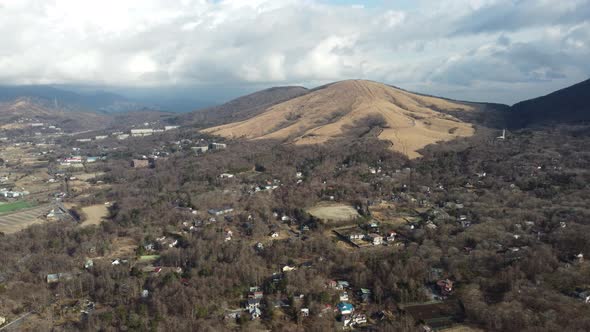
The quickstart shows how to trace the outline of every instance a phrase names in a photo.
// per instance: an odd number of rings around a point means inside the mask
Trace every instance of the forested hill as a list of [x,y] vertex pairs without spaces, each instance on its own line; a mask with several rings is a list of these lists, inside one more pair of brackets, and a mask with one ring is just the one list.
[[535,125],[556,123],[590,121],[590,79],[585,81],[541,97],[517,103],[511,109],[509,120],[510,127],[523,127]]

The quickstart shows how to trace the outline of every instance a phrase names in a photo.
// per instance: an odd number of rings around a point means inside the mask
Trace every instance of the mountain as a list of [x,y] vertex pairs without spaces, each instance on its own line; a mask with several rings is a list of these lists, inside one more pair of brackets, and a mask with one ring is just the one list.
[[67,132],[79,132],[79,131],[100,129],[104,128],[110,124],[111,120],[109,116],[90,112],[83,112],[73,111],[56,108],[46,105],[43,100],[30,97],[20,97],[7,102],[0,102],[0,129],[20,129],[29,128],[32,123],[45,123],[57,126]]
[[204,132],[229,138],[273,139],[296,144],[316,144],[339,138],[358,138],[371,135],[392,143],[392,149],[413,158],[420,157],[419,150],[429,144],[474,135],[474,120],[465,120],[480,118],[482,113],[490,109],[490,105],[456,101],[412,93],[398,88],[375,82],[362,80],[348,80],[331,84],[312,90],[305,94],[268,107],[259,106],[253,113],[243,112],[240,116],[252,115],[246,119],[206,129]]
[[22,97],[35,99],[39,102],[42,102],[55,108],[59,108],[66,111],[74,110],[75,111],[116,111],[130,109],[137,109],[143,107],[122,96],[112,93],[105,92],[79,93],[48,86],[0,86],[0,102],[9,102]]
[[590,79],[574,85],[557,91],[547,95],[518,103],[512,106],[509,116],[509,125],[512,127],[522,127],[563,122],[569,122],[590,121]]
[[268,108],[274,105],[305,94],[310,91],[304,87],[292,86],[285,87],[275,87],[267,89],[237,98],[219,106],[216,106],[178,116],[175,121],[180,124],[190,124],[199,123],[199,125],[210,126],[244,120],[257,115]]

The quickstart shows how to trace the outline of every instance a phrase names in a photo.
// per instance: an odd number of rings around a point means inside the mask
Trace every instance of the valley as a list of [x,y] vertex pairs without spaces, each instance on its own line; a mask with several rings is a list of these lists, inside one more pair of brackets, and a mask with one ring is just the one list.
[[460,102],[417,94],[375,82],[351,79],[310,90],[292,87],[261,92],[218,107],[219,118],[213,112],[169,117],[158,113],[118,114],[119,124],[80,132],[50,131],[51,115],[40,126],[3,127],[0,144],[0,251],[0,317],[6,318],[8,330],[152,330],[302,330],[473,331],[553,330],[566,326],[568,330],[585,330],[589,325],[587,295],[590,280],[588,208],[589,125],[582,122],[553,122],[550,126],[530,124],[517,128],[506,126],[515,115],[499,105]]

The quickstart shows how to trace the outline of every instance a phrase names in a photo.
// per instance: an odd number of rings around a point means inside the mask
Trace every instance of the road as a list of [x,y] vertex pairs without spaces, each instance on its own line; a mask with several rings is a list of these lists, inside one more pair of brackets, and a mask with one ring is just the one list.
[[0,331],[8,331],[12,330],[9,328],[18,328],[18,326],[20,323],[20,321],[24,319],[30,315],[34,313],[32,311],[23,315],[4,326],[2,327],[0,327]]

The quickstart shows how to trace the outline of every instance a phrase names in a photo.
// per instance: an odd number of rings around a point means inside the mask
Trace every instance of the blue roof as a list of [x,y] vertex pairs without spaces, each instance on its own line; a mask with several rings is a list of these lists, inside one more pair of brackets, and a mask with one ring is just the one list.
[[344,302],[341,302],[337,304],[338,309],[341,311],[352,311],[354,308],[352,304]]

